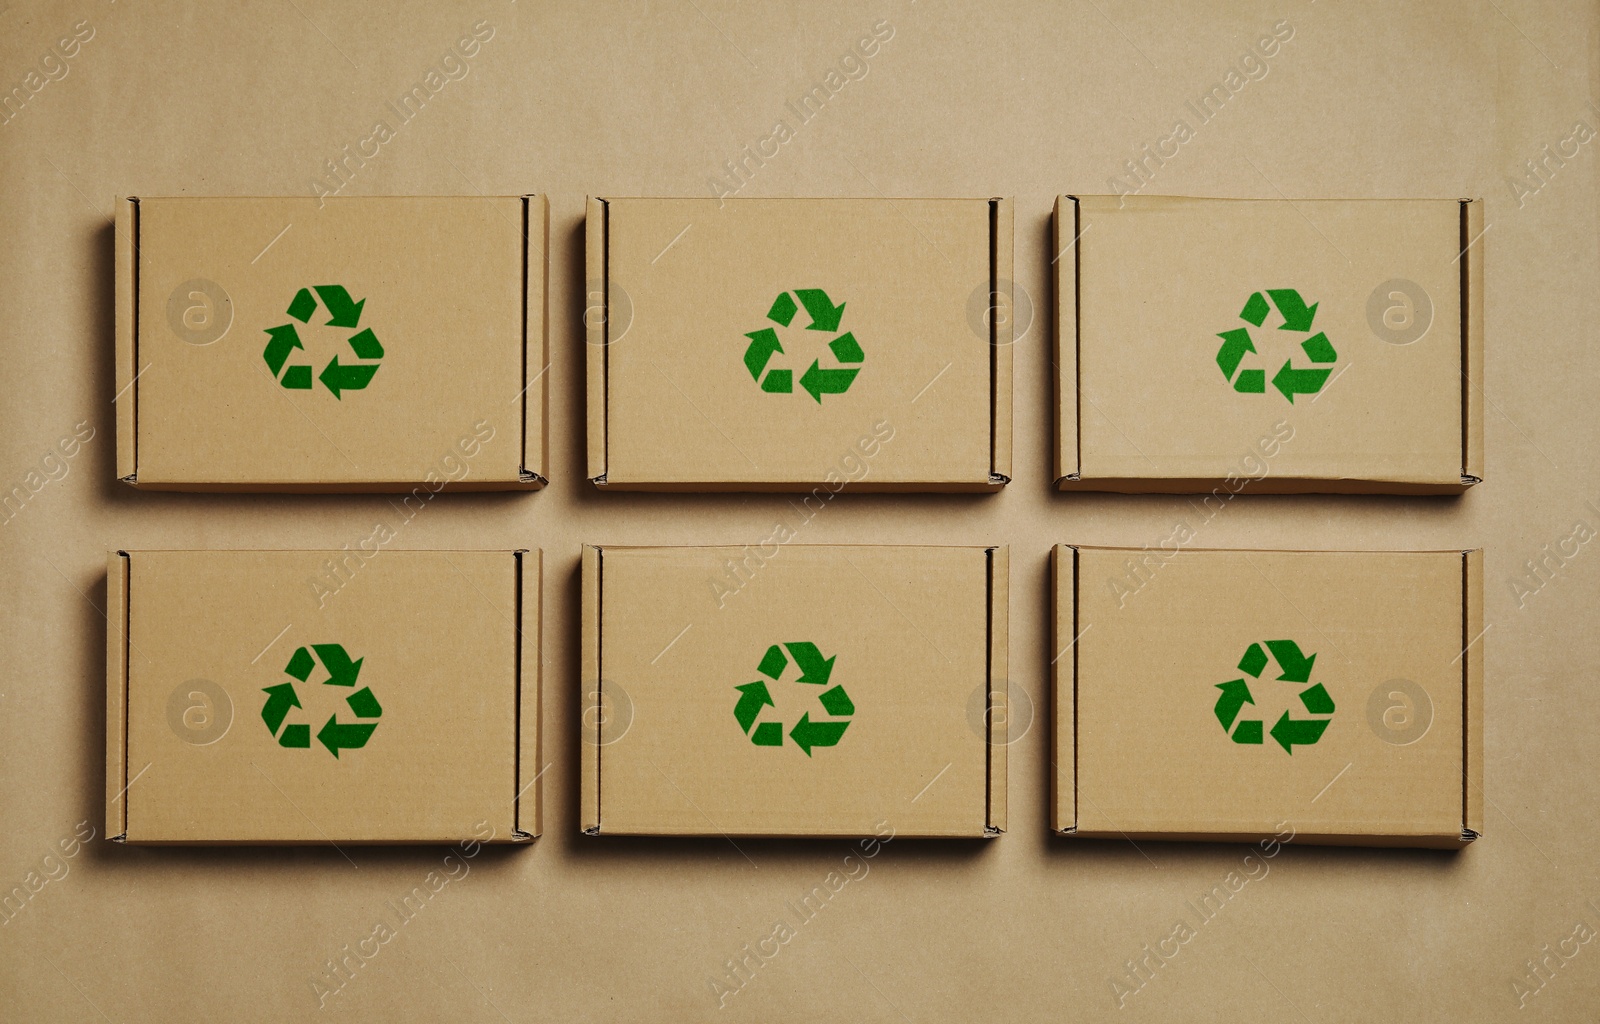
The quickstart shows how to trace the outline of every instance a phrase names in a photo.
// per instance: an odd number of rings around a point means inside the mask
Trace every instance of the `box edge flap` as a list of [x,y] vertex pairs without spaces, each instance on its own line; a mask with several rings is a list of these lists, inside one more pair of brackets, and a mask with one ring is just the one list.
[[[1052,246],[1055,251],[1052,262],[1057,268],[1051,276],[1055,299],[1054,348],[1058,367],[1054,383],[1055,401],[1056,440],[1054,456],[1054,478],[1058,489],[1064,481],[1079,480],[1081,472],[1081,449],[1079,417],[1079,261],[1078,244],[1082,234],[1081,223],[1082,214],[1078,198],[1073,195],[1057,196],[1052,225]],[[1063,245],[1062,238],[1063,202],[1070,204],[1072,238]]]
[[1462,483],[1464,488],[1483,481],[1484,475],[1484,392],[1483,387],[1484,365],[1483,339],[1484,297],[1484,248],[1486,244],[1483,200],[1462,199],[1460,203],[1461,217],[1461,313],[1463,446]]
[[1466,646],[1463,661],[1463,799],[1462,842],[1470,842],[1482,835],[1484,824],[1483,751],[1483,697],[1484,639],[1483,556],[1483,549],[1471,549],[1462,553],[1463,585],[1463,642]]
[[[1010,567],[1008,546],[1000,545],[986,550],[988,585],[988,708],[985,738],[986,752],[986,803],[985,834],[992,837],[1003,834],[1008,828],[1008,733],[1010,728],[1009,647],[1009,593]],[[1003,702],[1004,716],[995,716],[996,697]]]
[[[520,398],[523,426],[519,481],[536,489],[548,484],[549,414],[548,371],[550,367],[549,348],[549,202],[542,193],[522,196],[524,245],[523,250],[524,297],[523,316],[523,372],[524,388]],[[529,371],[535,364],[533,357],[534,338],[529,335],[530,316],[537,318],[538,369],[534,378],[529,380]],[[528,404],[537,384],[538,417],[529,416]],[[537,224],[530,208],[537,202]]]
[[[580,664],[580,828],[585,834],[596,835],[600,833],[601,811],[600,797],[601,747],[598,731],[603,724],[601,709],[601,596],[603,547],[585,544],[582,548],[580,570],[581,607],[580,616],[581,645]],[[582,734],[593,723],[597,734],[592,737]]]
[[131,197],[118,197],[114,219],[114,382],[117,389],[113,402],[117,405],[114,418],[116,475],[118,480],[137,486],[137,372],[138,301],[139,199]]
[[[538,837],[542,830],[541,746],[542,572],[542,549],[519,549],[512,552],[517,564],[516,680],[515,793],[513,800],[513,841],[524,842]],[[528,558],[529,553],[532,557],[531,601]]]
[[[587,475],[597,486],[603,486],[607,473],[607,375],[609,318],[608,267],[609,204],[604,198],[591,196],[587,199],[585,225],[586,293],[585,297],[586,387]],[[596,302],[601,315],[593,315]]]
[[126,843],[127,833],[126,793],[128,788],[127,759],[128,620],[130,611],[131,557],[127,551],[108,552],[106,600],[107,642],[106,740],[107,744],[105,832],[107,840]]
[[1013,405],[1015,321],[1014,269],[1015,253],[1015,218],[1013,202],[1010,198],[998,197],[989,200],[990,230],[990,289],[991,307],[998,305],[1000,288],[1004,287],[1007,314],[1003,321],[991,311],[991,452],[990,483],[1001,487],[1013,476]]

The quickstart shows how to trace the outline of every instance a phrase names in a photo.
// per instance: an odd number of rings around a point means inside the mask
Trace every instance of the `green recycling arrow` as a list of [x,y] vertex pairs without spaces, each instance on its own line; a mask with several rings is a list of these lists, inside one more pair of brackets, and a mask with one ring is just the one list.
[[745,353],[744,361],[753,378],[759,381],[768,361],[772,355],[783,352],[776,331],[770,328],[765,328],[745,335],[752,340]]
[[342,391],[364,389],[378,370],[377,364],[340,364],[336,353],[317,378],[339,399]]
[[843,369],[823,370],[819,369],[819,361],[815,360],[801,378],[801,385],[819,405],[823,394],[841,394],[847,391],[859,371],[855,369]]
[[[768,326],[744,334],[748,340],[742,357],[746,369],[764,393],[791,394],[795,390],[796,374],[793,368],[773,365],[773,357],[787,354],[776,328]],[[830,332],[838,331],[847,303],[834,304],[824,289],[797,289],[780,293],[768,308],[767,320],[780,327],[789,329],[802,306],[811,320],[804,330]],[[859,365],[837,368],[822,368],[819,359],[815,359],[799,377],[799,386],[820,405],[824,394],[842,394],[848,391],[860,371]],[[862,364],[865,360],[865,352],[852,332],[844,332],[827,343],[830,353],[840,364]]]
[[347,703],[357,716],[365,718],[376,718],[381,716],[382,708],[370,688],[365,687],[347,697]]
[[1240,314],[1241,318],[1256,327],[1262,326],[1271,307],[1259,291],[1252,294]]
[[835,686],[819,695],[819,701],[830,715],[837,717],[848,717],[854,714],[855,706],[842,686]]
[[[362,363],[341,363],[336,352],[316,378],[339,400],[343,392],[365,389],[374,378],[384,354],[383,345],[369,326],[346,339],[357,359],[371,361]],[[299,288],[286,311],[289,317],[309,325],[320,301],[329,316],[324,326],[346,329],[358,328],[366,299],[354,300],[344,286],[335,284]],[[295,349],[304,350],[304,344],[294,324],[288,323],[265,329],[270,338],[263,352],[263,359],[282,388],[309,391],[313,386],[313,367],[304,363],[286,365]]]
[[796,682],[804,683],[827,684],[837,656],[824,659],[818,647],[812,642],[795,642],[785,644],[802,674]]
[[286,324],[278,327],[266,329],[270,339],[264,352],[264,358],[275,377],[279,376],[283,365],[294,349],[304,349],[293,324]]
[[[309,681],[318,659],[329,675],[321,685],[354,688],[365,658],[351,659],[342,644],[332,643],[303,646],[296,648],[284,670],[286,674],[303,684]],[[302,707],[294,682],[283,682],[262,689],[268,696],[262,710],[262,719],[281,747],[306,749],[312,744],[309,723],[283,724],[290,710]],[[339,723],[335,713],[315,736],[338,759],[341,750],[364,747],[378,725],[376,721]],[[383,708],[370,687],[363,687],[346,696],[346,705],[357,719],[379,719]]]
[[1279,680],[1294,682],[1308,682],[1316,657],[1315,653],[1306,657],[1294,640],[1266,640],[1266,645],[1282,670]]
[[756,669],[765,679],[734,686],[739,695],[733,715],[754,746],[783,746],[783,724],[776,720],[757,723],[765,707],[776,707],[766,680],[779,681],[792,663],[798,670],[797,683],[827,687],[817,697],[822,709],[832,719],[813,719],[807,710],[787,735],[810,758],[813,748],[835,746],[844,734],[855,711],[855,704],[842,685],[829,685],[838,656],[825,656],[816,643],[807,640],[768,645]]
[[330,315],[327,326],[354,328],[358,326],[365,299],[354,301],[342,285],[319,285],[314,288]]
[[834,306],[825,291],[818,289],[800,289],[795,292],[812,320],[807,329],[821,331],[833,331],[837,329],[843,315],[845,302]]
[[1214,711],[1225,730],[1230,730],[1244,704],[1254,702],[1247,685],[1242,678],[1216,685],[1222,692],[1214,707]]
[[336,715],[330,717],[317,735],[318,740],[337,758],[341,749],[363,748],[376,727],[377,723],[365,724],[339,724]]
[[1320,739],[1331,719],[1296,720],[1291,718],[1286,710],[1270,731],[1270,735],[1292,756],[1292,746],[1299,745],[1303,746],[1314,744]]
[[735,716],[744,732],[748,734],[763,706],[775,706],[764,682],[759,680],[736,687],[742,694],[735,708]]
[[309,323],[311,315],[316,311],[317,301],[308,287],[299,289],[287,310],[288,314],[303,323]]
[[[1320,392],[1332,375],[1332,364],[1337,363],[1337,353],[1325,333],[1319,332],[1301,341],[1301,350],[1315,367],[1295,369],[1292,359],[1286,361],[1270,381],[1292,405],[1296,395],[1312,395]],[[1311,332],[1319,303],[1307,304],[1296,289],[1268,289],[1252,293],[1240,313],[1240,319],[1252,327],[1261,328],[1272,308],[1276,307],[1282,319],[1279,330],[1303,333]],[[1240,368],[1246,356],[1259,353],[1248,327],[1235,327],[1216,334],[1223,341],[1216,354],[1216,363],[1237,393],[1265,394],[1267,379],[1264,367]]]
[[1295,394],[1315,394],[1320,390],[1331,372],[1327,369],[1310,369],[1296,370],[1292,368],[1292,361],[1286,361],[1272,380],[1273,385],[1293,404]]
[[812,722],[809,717],[809,713],[805,713],[791,731],[789,735],[809,758],[813,747],[837,745],[850,722]]
[[[1307,654],[1292,638],[1250,643],[1236,666],[1249,677],[1260,680],[1270,661],[1276,661],[1279,671],[1276,680],[1298,685],[1309,683],[1317,657],[1315,652]],[[1307,713],[1320,717],[1294,720],[1286,711],[1268,733],[1291,755],[1294,747],[1315,744],[1326,731],[1335,710],[1335,702],[1323,683],[1314,683],[1299,691],[1298,696]],[[1239,719],[1244,705],[1256,703],[1246,679],[1240,678],[1215,685],[1220,692],[1212,711],[1235,744],[1262,745],[1264,740],[1264,723],[1260,718]]]
[[272,735],[277,735],[280,727],[290,708],[302,707],[292,683],[283,683],[273,686],[264,688],[263,692],[267,693],[269,697],[262,710],[262,716]]
[[294,653],[286,668],[286,672],[302,682],[307,682],[314,667],[315,663],[309,649],[300,646]]
[[1308,307],[1295,289],[1268,289],[1268,293],[1285,321],[1278,329],[1301,332],[1309,331],[1315,315],[1318,304],[1314,303]]
[[1239,328],[1220,333],[1225,342],[1216,355],[1217,361],[1226,378],[1231,380],[1245,354],[1256,350],[1246,329]]
[[1268,656],[1259,644],[1252,643],[1238,664],[1237,668],[1253,677],[1259,677],[1262,670],[1268,663]]
[[330,674],[330,678],[324,681],[325,685],[353,686],[359,674],[363,659],[356,659],[352,661],[342,645],[338,644],[317,644],[312,646],[316,654]]

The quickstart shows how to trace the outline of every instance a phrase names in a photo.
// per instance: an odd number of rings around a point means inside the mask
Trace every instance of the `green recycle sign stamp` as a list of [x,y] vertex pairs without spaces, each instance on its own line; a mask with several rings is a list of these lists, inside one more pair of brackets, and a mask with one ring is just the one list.
[[[358,331],[348,338],[349,347],[358,359],[372,361],[340,363],[338,353],[334,354],[317,378],[339,400],[343,391],[365,389],[378,370],[384,351],[374,332],[369,327]],[[285,312],[300,324],[309,324],[320,304],[329,315],[326,326],[356,330],[366,299],[353,300],[343,285],[318,285],[299,289]],[[312,365],[308,363],[289,363],[290,355],[297,349],[304,353],[304,346],[294,323],[290,322],[264,330],[270,337],[262,355],[268,367],[284,389],[309,390],[313,388]]]
[[[1278,330],[1310,334],[1299,346],[1313,367],[1295,369],[1292,359],[1286,360],[1270,381],[1292,404],[1296,394],[1312,395],[1320,391],[1330,376],[1338,355],[1324,332],[1310,335],[1318,304],[1306,305],[1298,291],[1291,289],[1269,289],[1252,293],[1240,313],[1241,320],[1258,329],[1265,324],[1271,308],[1275,306],[1282,320]],[[1245,355],[1258,352],[1247,327],[1238,327],[1217,334],[1223,340],[1216,357],[1219,367],[1237,393],[1265,393],[1267,380],[1265,368],[1240,368]]]
[[[1300,690],[1299,699],[1307,714],[1324,717],[1292,718],[1287,709],[1270,730],[1270,735],[1292,756],[1294,746],[1308,746],[1316,743],[1325,732],[1336,704],[1320,682]],[[1269,661],[1268,650],[1281,672],[1276,679],[1294,684],[1309,684],[1316,654],[1304,655],[1295,640],[1265,640],[1265,652],[1261,643],[1251,643],[1237,667],[1250,678],[1259,680]],[[1255,704],[1248,682],[1243,677],[1215,685],[1222,692],[1213,709],[1225,732],[1231,732],[1232,741],[1239,744],[1263,744],[1263,720],[1254,718],[1239,719],[1244,704]]]
[[[820,289],[799,289],[780,293],[769,309],[766,319],[786,329],[792,324],[800,307],[804,307],[810,321],[806,330],[832,333],[840,327],[846,303],[834,305],[825,291]],[[750,341],[744,353],[745,366],[763,391],[770,393],[793,393],[795,381],[793,368],[769,367],[772,356],[785,353],[774,327],[764,327],[745,335]],[[799,384],[820,406],[823,394],[842,394],[848,390],[859,372],[859,365],[826,369],[820,368],[820,359],[815,359],[799,378]],[[839,364],[861,364],[864,360],[864,352],[851,332],[845,332],[830,340],[828,347]]]
[[[317,659],[329,674],[323,685],[351,688],[356,684],[364,658],[351,660],[341,644],[314,644],[297,648],[285,668],[287,674],[302,683],[309,681]],[[262,718],[280,746],[291,748],[309,748],[311,744],[311,726],[307,723],[284,724],[291,708],[303,708],[292,681],[264,688],[267,698],[262,710]],[[317,739],[338,759],[341,749],[363,748],[378,725],[376,721],[340,723],[335,712],[317,733]],[[369,687],[363,687],[347,696],[346,704],[357,719],[378,719],[383,710]]]
[[[818,699],[822,707],[833,720],[812,720],[809,711],[803,713],[788,735],[809,758],[813,747],[836,746],[850,723],[855,707],[842,685],[834,685],[820,692]],[[795,682],[827,687],[837,656],[824,658],[817,645],[810,641],[770,645],[758,666],[759,673],[774,682],[778,681],[789,667],[791,657],[800,674]],[[764,679],[734,687],[740,694],[733,713],[742,729],[756,746],[781,747],[784,737],[783,724],[779,721],[767,721],[755,724],[765,706],[776,707]]]

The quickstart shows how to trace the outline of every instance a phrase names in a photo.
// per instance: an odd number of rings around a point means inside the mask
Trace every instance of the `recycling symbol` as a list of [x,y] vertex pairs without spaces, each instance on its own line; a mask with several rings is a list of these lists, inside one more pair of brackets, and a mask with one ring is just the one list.
[[[373,331],[367,327],[350,336],[347,342],[357,358],[374,362],[340,362],[336,352],[317,378],[339,400],[343,391],[365,389],[378,370],[384,351]],[[309,324],[318,307],[318,297],[329,316],[325,326],[353,329],[358,327],[365,299],[354,301],[342,285],[319,285],[299,289],[285,312],[302,324]],[[285,366],[294,349],[305,350],[294,322],[265,330],[270,339],[262,353],[266,363],[283,388],[298,390],[313,389],[312,365],[303,362]]]
[[[1317,394],[1326,382],[1337,359],[1336,352],[1325,334],[1320,331],[1302,341],[1300,347],[1311,364],[1321,364],[1327,368],[1294,368],[1292,359],[1286,360],[1271,382],[1292,404],[1296,394]],[[1278,330],[1310,334],[1318,303],[1306,306],[1298,291],[1291,289],[1269,289],[1252,293],[1240,314],[1241,319],[1257,328],[1263,327],[1270,311],[1267,295],[1283,319]],[[1215,358],[1227,381],[1232,382],[1234,391],[1244,393],[1265,393],[1266,375],[1263,368],[1238,369],[1246,354],[1257,352],[1247,327],[1239,327],[1217,334],[1224,340]]]
[[[800,306],[804,307],[810,319],[807,330],[832,333],[839,328],[846,304],[833,305],[827,293],[820,289],[798,289],[779,294],[767,313],[767,320],[786,328],[791,325]],[[752,377],[767,393],[792,393],[794,389],[793,369],[778,367],[767,369],[773,355],[785,353],[776,330],[770,326],[745,334],[750,340],[744,354],[744,362]],[[847,391],[859,372],[859,367],[822,369],[817,358],[799,378],[799,385],[821,405],[823,394],[841,394]],[[865,354],[851,332],[844,332],[827,344],[835,359],[842,364],[861,364]]]
[[[788,735],[809,758],[813,747],[836,746],[846,729],[856,708],[842,685],[835,685],[820,692],[818,698],[823,708],[833,720],[812,720],[809,711],[803,713]],[[816,644],[809,641],[770,645],[758,666],[759,673],[774,682],[779,680],[788,667],[791,658],[801,673],[795,682],[826,687],[837,656],[824,658]],[[734,712],[739,725],[755,745],[776,747],[783,744],[783,724],[779,721],[765,721],[751,729],[765,706],[776,706],[768,690],[766,680],[759,680],[735,687],[740,693]],[[789,656],[785,656],[783,648],[787,648]]]
[[[365,658],[351,660],[341,644],[314,644],[297,648],[285,668],[287,674],[302,683],[307,683],[315,665],[312,650],[329,675],[322,685],[354,688]],[[263,719],[280,746],[291,748],[309,748],[311,744],[310,724],[304,723],[283,724],[291,708],[302,707],[293,682],[284,682],[264,689],[267,699],[262,710]],[[340,723],[335,712],[317,734],[317,739],[338,759],[341,749],[363,748],[376,728],[377,721]],[[357,719],[378,719],[383,709],[369,687],[364,687],[345,698],[349,708]]]
[[[1263,744],[1263,722],[1259,719],[1238,719],[1244,704],[1255,704],[1247,680],[1240,678],[1216,685],[1222,692],[1213,709],[1226,732],[1231,731],[1231,738],[1237,744]],[[1330,717],[1292,718],[1286,710],[1270,730],[1270,735],[1292,756],[1294,746],[1310,746],[1318,741],[1331,721]],[[1282,672],[1276,679],[1294,684],[1309,683],[1316,654],[1304,655],[1295,640],[1267,640],[1263,643]],[[1331,716],[1335,709],[1334,701],[1320,682],[1299,691],[1300,702],[1310,715]],[[1251,643],[1237,667],[1248,676],[1259,680],[1270,659],[1260,643]]]

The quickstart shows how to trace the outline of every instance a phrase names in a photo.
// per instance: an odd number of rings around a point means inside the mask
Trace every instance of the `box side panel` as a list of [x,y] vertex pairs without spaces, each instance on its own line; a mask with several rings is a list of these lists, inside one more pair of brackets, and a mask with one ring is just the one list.
[[548,197],[541,195],[524,196],[525,263],[524,351],[522,407],[523,411],[523,455],[520,475],[524,483],[537,488],[548,481],[548,380],[549,354],[548,333],[549,221]]
[[606,428],[607,406],[607,345],[608,337],[607,250],[608,208],[605,200],[592,197],[588,200],[585,225],[586,293],[585,299],[587,418],[587,476],[597,482],[603,481],[607,472],[607,445]]
[[1052,828],[1059,832],[1073,832],[1076,828],[1076,665],[1076,596],[1077,548],[1058,545],[1052,552],[1052,661],[1050,666],[1052,683]]
[[106,614],[106,820],[105,835],[112,840],[125,840],[127,828],[125,791],[127,786],[126,723],[128,671],[127,656],[127,632],[130,573],[130,558],[126,552],[110,552],[107,557]]
[[[991,203],[991,353],[993,378],[992,399],[992,453],[991,476],[998,483],[1009,481],[1013,473],[1013,431],[1012,414],[1013,352],[1016,306],[1014,291],[1014,209],[1011,199],[993,199]],[[1005,315],[994,315],[1003,309]]]
[[[609,475],[596,481],[608,490],[655,493],[741,493],[798,494],[826,489],[832,493],[838,486],[837,479],[816,479],[784,481],[738,482],[715,480],[640,481],[625,479],[619,480]],[[930,479],[916,483],[876,481],[870,476],[848,483],[848,489],[853,493],[992,493],[1002,489],[1007,481],[990,477],[980,480],[973,480],[970,471],[964,479]]]
[[515,804],[516,839],[530,839],[542,833],[542,789],[539,783],[543,771],[542,734],[542,550],[517,553],[520,572],[519,586],[518,661],[518,741]]
[[990,551],[989,626],[989,711],[987,727],[988,759],[988,800],[987,829],[991,835],[1006,831],[1008,818],[1008,737],[1012,722],[1009,685],[1009,548],[1002,546]]
[[1295,833],[1291,839],[1269,832],[1155,831],[1123,831],[1111,828],[1095,828],[1074,833],[1080,839],[1109,839],[1138,842],[1155,841],[1249,843],[1262,844],[1277,842],[1295,845],[1367,847],[1385,848],[1459,849],[1461,845],[1459,837],[1427,833]]
[[1484,316],[1484,248],[1486,244],[1483,200],[1462,201],[1462,245],[1466,253],[1462,260],[1462,367],[1464,483],[1481,481],[1484,476],[1484,363],[1483,340]]
[[136,482],[137,392],[133,385],[136,374],[137,345],[138,199],[122,198],[117,204],[114,233],[115,323],[115,369],[116,401],[115,426],[116,472],[119,479]]
[[[1254,494],[1372,494],[1395,495],[1450,495],[1462,493],[1466,485],[1458,480],[1435,483],[1421,483],[1396,477],[1386,478],[1268,476],[1249,479],[1248,492]],[[1057,489],[1066,492],[1097,492],[1135,494],[1204,494],[1218,491],[1218,497],[1240,493],[1242,478],[1177,477],[1094,476],[1087,478],[1062,478],[1057,480]]]
[[1077,382],[1078,350],[1078,203],[1075,197],[1063,196],[1058,198],[1053,219],[1052,260],[1056,315],[1053,327],[1057,369],[1055,384],[1056,406],[1054,475],[1057,482],[1077,477],[1080,471],[1078,447],[1078,387]]
[[600,792],[601,748],[599,741],[601,684],[601,563],[603,552],[599,547],[584,546],[581,559],[581,671],[580,718],[580,827],[585,833],[598,834],[600,826]]
[[1464,839],[1482,834],[1484,824],[1483,753],[1483,674],[1485,661],[1484,646],[1483,551],[1477,548],[1463,554],[1464,619],[1464,644],[1469,644],[1463,661],[1464,711]]

